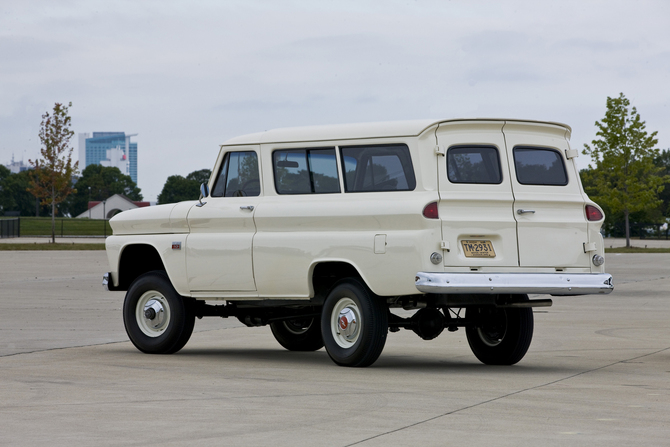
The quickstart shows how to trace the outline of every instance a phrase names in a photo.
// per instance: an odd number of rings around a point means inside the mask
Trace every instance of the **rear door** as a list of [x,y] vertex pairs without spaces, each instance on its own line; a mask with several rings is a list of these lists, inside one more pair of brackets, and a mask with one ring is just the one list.
[[444,156],[438,156],[439,186],[440,201],[439,214],[442,222],[444,265],[448,267],[466,267],[470,270],[486,267],[518,266],[516,221],[513,214],[513,199],[510,173],[502,129],[504,123],[500,121],[464,121],[440,124],[436,132],[437,142]]
[[584,208],[585,204],[581,192],[574,160],[566,158],[566,152],[569,148],[566,137],[567,129],[560,126],[544,124],[507,122],[503,130],[506,142],[508,162],[511,169],[511,181],[514,198],[514,216],[518,223],[519,266],[524,267],[589,267],[589,256],[584,250],[584,243],[588,242],[587,225]]

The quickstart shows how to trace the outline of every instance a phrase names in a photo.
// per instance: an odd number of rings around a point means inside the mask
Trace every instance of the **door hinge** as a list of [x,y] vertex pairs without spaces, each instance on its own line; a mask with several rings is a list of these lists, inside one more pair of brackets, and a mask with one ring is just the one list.
[[435,149],[435,154],[445,156],[446,154],[446,150],[445,152],[444,146],[440,145],[436,145],[434,149]]
[[579,156],[579,151],[576,149],[567,149],[569,150],[565,150],[566,158],[569,159],[575,158]]
[[444,250],[448,252],[450,251],[450,245],[448,241],[441,241],[441,243],[440,245],[442,250]]
[[583,244],[584,250],[585,254],[586,253],[594,251],[597,251],[596,244],[597,243],[585,243]]

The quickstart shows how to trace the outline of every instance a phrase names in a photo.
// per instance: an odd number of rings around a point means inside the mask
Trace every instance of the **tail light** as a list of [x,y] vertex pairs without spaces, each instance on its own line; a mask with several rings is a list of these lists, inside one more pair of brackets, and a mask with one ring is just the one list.
[[586,205],[585,209],[586,211],[587,220],[590,221],[597,221],[602,220],[604,216],[600,210],[594,206],[590,205]]
[[438,203],[436,202],[432,202],[430,203],[424,207],[423,212],[423,216],[430,219],[439,219],[438,207]]

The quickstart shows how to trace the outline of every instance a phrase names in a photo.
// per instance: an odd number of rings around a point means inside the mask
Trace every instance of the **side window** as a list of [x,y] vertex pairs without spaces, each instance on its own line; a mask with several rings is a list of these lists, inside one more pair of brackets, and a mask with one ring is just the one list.
[[260,186],[257,154],[253,151],[245,151],[243,152],[231,152],[227,153],[223,162],[215,184],[211,194],[214,197],[227,197],[260,196]]
[[335,150],[333,147],[325,149],[300,149],[278,150],[273,153],[273,161],[275,185],[278,194],[340,193],[340,189]]
[[568,184],[567,175],[561,154],[558,151],[551,149],[528,147],[514,147],[513,152],[517,179],[520,184],[529,185],[554,185],[563,186]]
[[355,146],[341,147],[342,160],[346,192],[400,191],[414,190],[416,184],[409,149],[405,144],[400,145],[370,146]]
[[498,149],[492,146],[474,146],[458,146],[450,147],[447,152],[447,172],[449,181],[453,183],[492,184],[500,184],[502,181],[502,176]]

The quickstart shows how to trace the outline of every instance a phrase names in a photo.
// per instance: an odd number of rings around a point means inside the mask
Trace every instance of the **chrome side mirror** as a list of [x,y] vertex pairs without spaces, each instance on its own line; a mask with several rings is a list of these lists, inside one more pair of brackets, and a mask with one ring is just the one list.
[[202,183],[200,186],[200,192],[199,203],[195,206],[200,207],[204,206],[207,202],[203,202],[202,199],[208,197],[209,195],[209,188],[207,183]]

